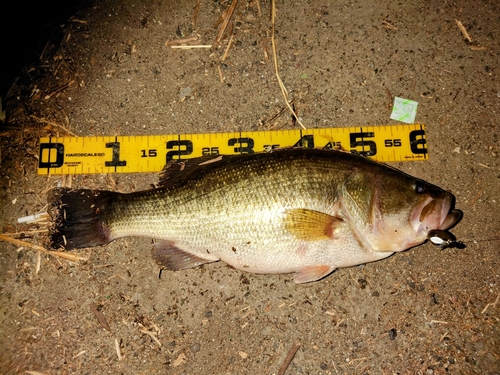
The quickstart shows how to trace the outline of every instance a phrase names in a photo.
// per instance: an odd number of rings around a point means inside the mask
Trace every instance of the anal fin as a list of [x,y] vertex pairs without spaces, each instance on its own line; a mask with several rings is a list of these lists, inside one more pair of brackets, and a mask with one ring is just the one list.
[[316,281],[326,276],[335,270],[335,267],[330,266],[326,265],[319,265],[315,266],[307,266],[300,269],[299,271],[295,273],[294,278],[294,283],[306,283]]
[[173,242],[163,240],[154,243],[152,252],[153,254],[153,258],[159,265],[164,267],[169,270],[181,270],[196,267],[208,263],[214,262],[216,260],[209,260],[198,257],[176,247]]

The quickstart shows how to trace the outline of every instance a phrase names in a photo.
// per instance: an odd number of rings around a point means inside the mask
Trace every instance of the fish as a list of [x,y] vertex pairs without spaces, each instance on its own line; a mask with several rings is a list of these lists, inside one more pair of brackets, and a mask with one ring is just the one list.
[[264,274],[293,273],[296,284],[320,280],[337,269],[377,261],[419,245],[438,233],[452,237],[448,230],[459,222],[463,215],[462,211],[454,208],[455,198],[453,194],[427,182],[384,164],[348,152],[322,149],[292,148],[268,152],[237,155],[221,155],[169,162],[162,172],[158,186],[150,190],[126,193],[103,190],[59,188],[51,190],[49,198],[52,227],[50,231],[51,248],[67,250],[105,245],[117,239],[132,236],[152,238],[154,242],[152,250],[153,258],[164,270],[183,270],[214,262],[221,261],[239,270]]

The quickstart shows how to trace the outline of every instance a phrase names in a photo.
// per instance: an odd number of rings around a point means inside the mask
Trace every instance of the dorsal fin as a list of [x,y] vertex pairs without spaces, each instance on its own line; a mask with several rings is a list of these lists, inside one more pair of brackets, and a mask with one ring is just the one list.
[[200,157],[184,160],[173,160],[168,162],[160,173],[158,187],[165,187],[175,185],[190,178],[201,170],[210,169],[210,166],[220,162],[224,159],[224,161],[237,155],[208,155]]

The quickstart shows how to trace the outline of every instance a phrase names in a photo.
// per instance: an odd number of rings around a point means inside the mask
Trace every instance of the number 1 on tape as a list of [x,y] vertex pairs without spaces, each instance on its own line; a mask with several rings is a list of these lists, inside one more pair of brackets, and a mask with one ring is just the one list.
[[338,149],[372,158],[380,162],[426,160],[428,156],[425,129],[423,125],[397,125],[297,130],[284,130],[228,133],[214,133],[171,135],[119,136],[69,137],[46,137],[40,139],[38,174],[78,174],[111,173],[160,172],[167,162],[198,157],[205,155],[234,154],[248,154],[289,147],[326,148]]

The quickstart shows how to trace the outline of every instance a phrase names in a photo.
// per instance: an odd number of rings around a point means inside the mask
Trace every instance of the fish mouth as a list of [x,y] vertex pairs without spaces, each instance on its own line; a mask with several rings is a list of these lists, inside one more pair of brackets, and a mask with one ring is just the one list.
[[418,237],[427,238],[429,232],[437,230],[446,231],[458,223],[461,219],[463,215],[462,211],[454,208],[454,195],[444,192],[439,196],[429,196],[414,209],[410,217],[410,221]]

